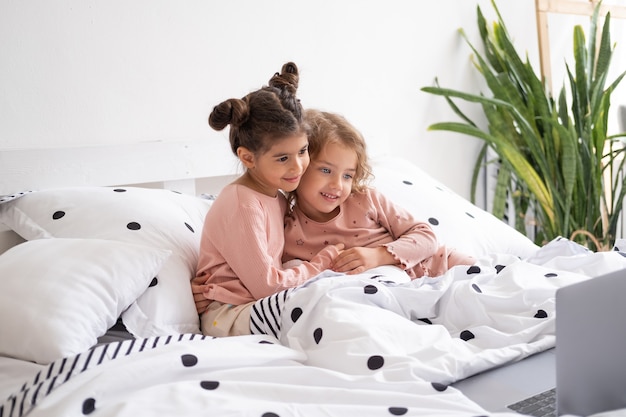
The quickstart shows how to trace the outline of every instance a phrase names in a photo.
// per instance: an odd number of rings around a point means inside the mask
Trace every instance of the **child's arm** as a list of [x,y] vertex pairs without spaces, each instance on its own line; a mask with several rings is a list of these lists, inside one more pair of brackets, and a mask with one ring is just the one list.
[[393,242],[373,248],[354,248],[344,251],[335,259],[332,269],[338,272],[344,272],[352,274],[361,272],[382,265],[396,265],[405,270],[413,267],[436,253],[438,249],[438,244],[436,236],[432,228],[427,223],[416,220],[408,211],[394,203],[377,191],[373,189],[369,191],[371,209],[370,214],[377,216],[377,222],[388,231]]
[[[206,298],[237,305],[256,300],[301,284],[324,270],[329,269],[332,261],[343,247],[330,245],[308,262],[289,269],[283,269],[281,259],[284,242],[284,213],[276,203],[264,204],[257,201],[247,201],[235,200],[236,204],[214,204],[208,214],[203,231],[200,260],[208,266],[199,265],[199,275],[207,276],[202,272],[210,270],[215,279],[209,279],[209,285],[202,287],[196,286],[197,282],[192,282],[192,293],[203,292]],[[199,295],[194,295],[198,311],[206,309]]]
[[350,274],[357,274],[376,267],[384,265],[395,265],[400,266],[400,263],[383,245],[375,248],[359,247],[355,247],[342,251],[335,259],[331,268],[337,272],[344,272]]
[[[326,259],[328,253],[336,252],[337,254],[343,247],[342,243],[337,245],[329,245],[329,249],[322,252],[314,258],[313,263],[309,262],[301,262],[298,266],[284,270],[284,274],[288,276],[292,270],[297,276],[298,270],[303,268],[300,266],[304,264],[304,269],[311,272],[305,273],[303,282],[324,270],[331,268],[323,266],[316,267],[314,265],[321,259]],[[206,278],[205,276],[196,276],[191,281],[191,287],[192,293],[198,314],[202,314],[208,307],[211,301],[205,297],[205,293],[207,293],[209,286],[205,284]],[[307,269],[308,264],[314,266],[314,270]],[[322,266],[327,262],[322,262]]]
[[195,276],[191,281],[191,287],[192,293],[198,314],[202,314],[205,310],[206,311],[211,301],[207,299],[203,294],[208,291],[208,285],[205,284],[206,278],[205,276]]
[[[266,239],[256,239],[242,244],[237,244],[236,255],[229,260],[230,267],[255,300],[263,298],[286,289],[300,285],[325,270],[330,268],[333,260],[343,248],[343,244],[335,245],[329,245],[310,260],[293,267],[286,269],[282,268],[281,253],[275,253],[271,256],[272,250],[268,249]],[[253,235],[257,238],[261,231]]]

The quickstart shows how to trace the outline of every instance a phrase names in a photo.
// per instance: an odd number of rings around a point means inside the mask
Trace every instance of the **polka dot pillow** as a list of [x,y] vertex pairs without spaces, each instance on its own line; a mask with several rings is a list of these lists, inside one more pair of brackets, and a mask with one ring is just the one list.
[[55,237],[60,238],[95,238],[139,244],[172,251],[171,255],[143,293],[122,315],[122,319],[128,330],[137,337],[145,337],[176,333],[199,333],[199,321],[190,287],[190,279],[195,275],[201,232],[211,201],[166,190],[131,187],[73,187],[44,190],[25,194],[0,204],[0,221],[27,240]]
[[531,240],[491,214],[473,204],[452,191],[407,160],[391,157],[382,157],[373,160],[372,166],[375,177],[372,185],[396,203],[408,210],[418,219],[429,222],[436,233],[440,243],[476,257],[496,253],[510,254],[525,258],[535,253],[539,248]]

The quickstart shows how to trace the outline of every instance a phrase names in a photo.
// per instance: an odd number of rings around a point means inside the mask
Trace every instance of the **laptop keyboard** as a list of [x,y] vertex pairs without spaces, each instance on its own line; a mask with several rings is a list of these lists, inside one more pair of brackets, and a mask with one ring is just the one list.
[[556,406],[556,388],[553,388],[540,393],[533,396],[510,405],[506,407],[521,414],[530,415],[536,417],[557,417]]

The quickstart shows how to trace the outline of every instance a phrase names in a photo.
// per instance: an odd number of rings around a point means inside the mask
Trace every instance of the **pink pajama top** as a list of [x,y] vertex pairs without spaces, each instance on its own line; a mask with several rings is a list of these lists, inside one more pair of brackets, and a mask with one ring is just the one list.
[[[340,208],[340,213],[333,219],[325,223],[319,223],[310,219],[295,205],[293,212],[286,217],[283,263],[293,259],[308,260],[329,244],[344,243],[346,248],[357,247],[372,247],[384,246],[389,251],[411,278],[440,275],[450,267],[448,258],[451,253],[445,246],[439,246],[434,232],[429,224],[417,220],[406,210],[392,202],[375,189],[368,189],[362,193],[353,193]],[[470,257],[460,256],[460,262],[472,264],[474,260]],[[453,263],[458,263],[455,255]]]
[[206,216],[201,239],[199,258],[196,276],[205,276],[209,289],[203,294],[207,299],[214,300],[229,304],[238,305],[253,301],[301,284],[330,266],[331,260],[338,253],[336,248],[331,246],[301,265],[283,270],[281,259],[284,247],[284,217],[286,210],[286,199],[280,192],[276,197],[270,197],[239,184],[229,184],[219,194]]

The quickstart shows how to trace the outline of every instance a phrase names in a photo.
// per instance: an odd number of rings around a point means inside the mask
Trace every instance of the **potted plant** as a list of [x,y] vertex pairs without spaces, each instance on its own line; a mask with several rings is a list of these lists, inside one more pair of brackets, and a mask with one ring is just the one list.
[[[461,34],[473,52],[473,62],[491,92],[491,97],[442,88],[436,79],[435,85],[422,88],[424,92],[443,96],[462,121],[434,123],[428,129],[456,132],[484,140],[472,177],[472,199],[475,199],[476,181],[484,164],[494,162],[485,159],[489,149],[495,151],[498,168],[497,186],[493,197],[493,214],[503,219],[507,202],[513,205],[516,215],[515,228],[526,234],[531,217],[535,243],[543,244],[559,236],[568,237],[594,250],[608,249],[614,242],[626,187],[622,187],[624,146],[617,138],[626,134],[607,135],[607,126],[611,94],[626,73],[620,74],[606,89],[608,71],[613,51],[610,38],[610,13],[605,18],[599,45],[596,39],[599,4],[595,7],[589,30],[589,40],[585,44],[585,34],[580,26],[575,26],[573,36],[575,68],[566,67],[569,84],[562,88],[556,100],[526,58],[524,62],[516,51],[494,0],[491,0],[497,16],[490,31],[480,8],[477,7],[478,26],[484,53],[475,48],[461,29]],[[482,129],[459,109],[452,99],[458,99],[481,105],[488,125]]]

